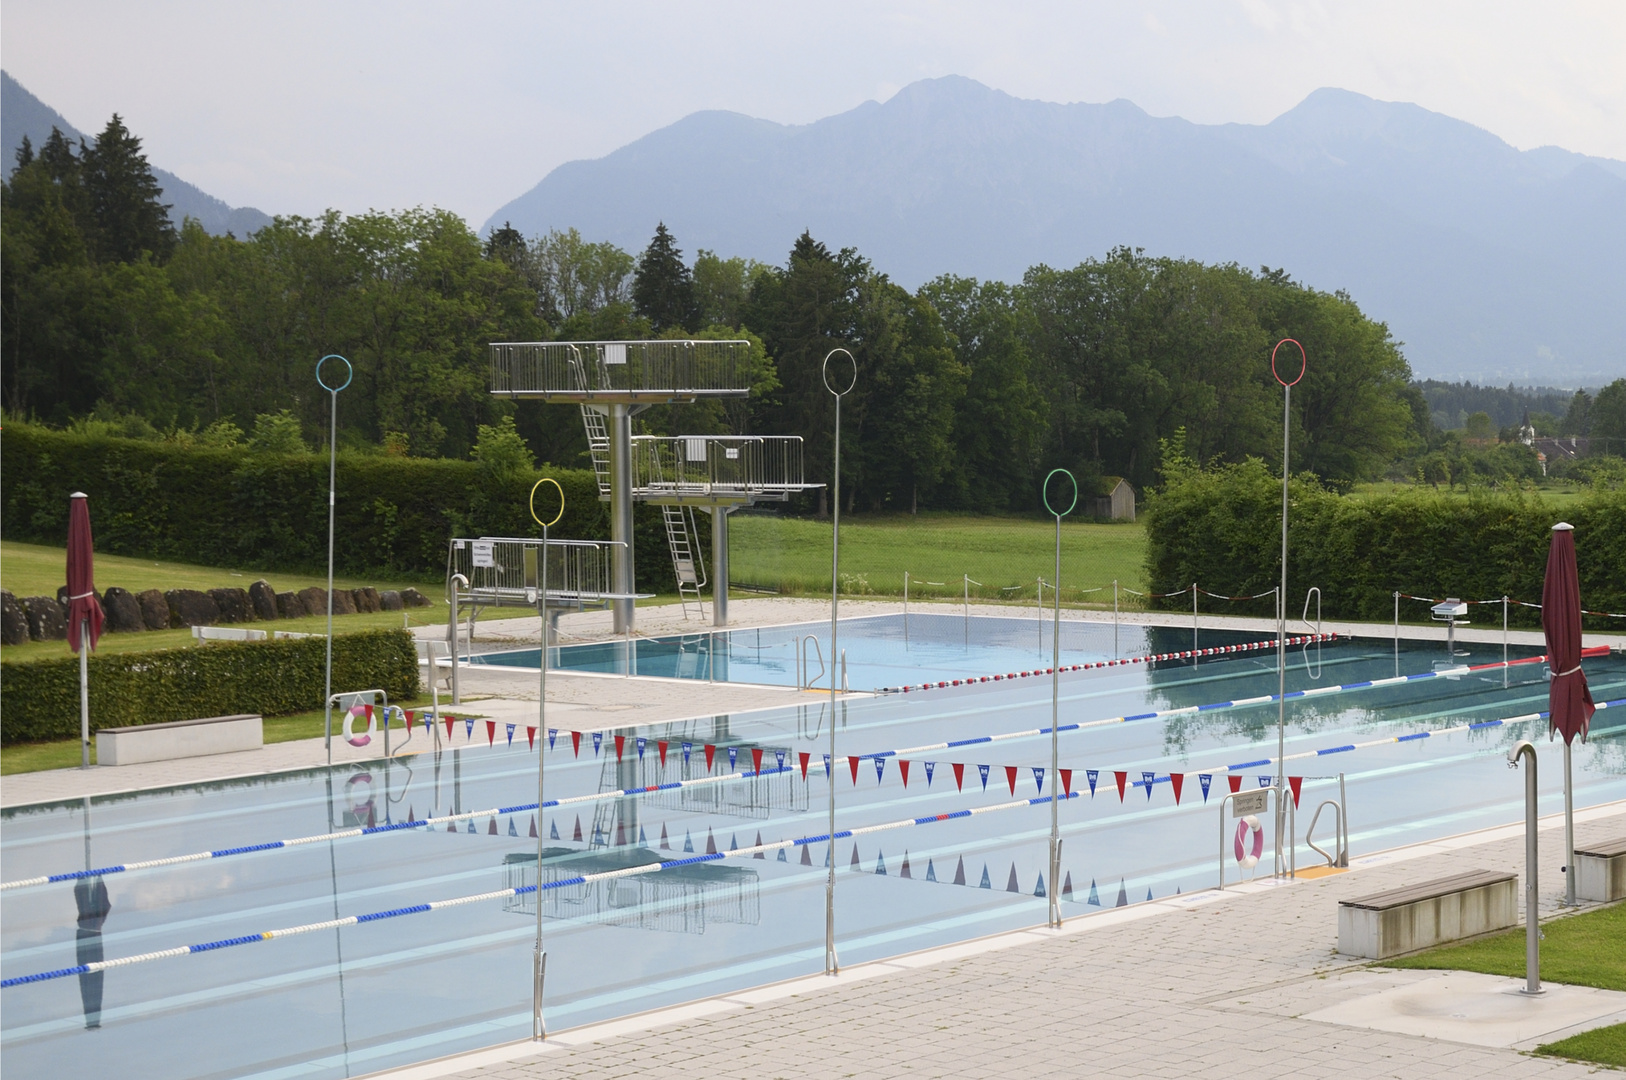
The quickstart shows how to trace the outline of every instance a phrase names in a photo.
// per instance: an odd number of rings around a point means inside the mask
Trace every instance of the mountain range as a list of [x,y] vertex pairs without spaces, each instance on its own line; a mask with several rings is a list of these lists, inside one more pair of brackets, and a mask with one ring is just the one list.
[[1160,255],[1281,268],[1313,288],[1348,291],[1369,315],[1388,323],[1420,377],[1594,385],[1626,372],[1626,163],[1547,147],[1522,152],[1483,129],[1411,104],[1383,102],[1340,89],[1320,89],[1267,125],[1206,125],[1150,115],[1130,102],[1059,104],[1015,98],[963,77],[945,77],[912,83],[883,104],[872,102],[807,125],[785,125],[724,110],[694,113],[596,160],[568,162],[491,216],[485,231],[509,222],[528,235],[567,227],[638,252],[662,220],[690,254],[700,248],[779,264],[804,228],[833,248],[852,246],[899,282],[912,287],[943,273],[1016,281],[1030,265],[1070,266],[1122,244]]
[[[10,172],[23,138],[27,137],[37,151],[55,126],[76,143],[82,138],[93,143],[95,138],[85,136],[64,118],[21,85],[8,73],[0,71],[0,142],[4,145],[6,174]],[[178,228],[185,217],[195,218],[210,234],[221,235],[230,232],[241,238],[271,222],[271,216],[251,207],[235,208],[165,170],[154,166],[152,171],[163,191],[162,200],[169,204],[171,219]]]

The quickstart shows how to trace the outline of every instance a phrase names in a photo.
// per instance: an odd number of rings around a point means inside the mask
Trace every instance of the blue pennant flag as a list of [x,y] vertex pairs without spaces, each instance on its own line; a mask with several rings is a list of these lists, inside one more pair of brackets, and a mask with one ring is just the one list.
[[[936,763],[931,761],[927,761],[923,763],[928,782],[928,787],[930,788]],[[929,871],[930,869],[930,859],[929,861]]]
[[874,757],[875,768],[877,775],[877,783],[881,783],[883,775],[885,762],[885,758],[879,754]]
[[515,732],[516,726],[514,723],[507,723],[506,726],[507,741],[509,746],[512,746],[513,738]]
[[556,840],[560,839],[556,821],[551,824],[550,831],[550,839]]
[[1152,793],[1152,788],[1155,781],[1155,772],[1143,772],[1143,781],[1145,785],[1148,800],[1150,800]]
[[[779,771],[785,770],[786,751],[782,749],[775,749],[776,766]],[[781,858],[783,858],[783,850],[781,850]]]
[[603,737],[602,732],[593,732],[593,745],[595,757],[599,754],[602,745]]
[[827,777],[827,779],[830,777],[832,764],[831,757],[829,754],[823,754],[823,762]]
[[737,746],[728,746],[728,756],[731,771],[736,769],[738,750]]
[[689,764],[693,743],[688,741],[682,742],[682,754],[685,765]]
[[686,853],[694,853],[694,847],[691,834],[686,829],[683,851]]
[[472,719],[465,719],[466,737],[471,739],[475,721]]
[[643,735],[636,738],[636,747],[638,759],[642,760],[644,756],[647,740]]
[[1199,780],[1202,791],[1204,803],[1206,803],[1210,793],[1213,778],[1211,774],[1199,774]]
[[558,732],[558,728],[549,728],[547,731],[548,747],[551,751],[554,748]]
[[987,786],[990,770],[990,765],[980,764],[977,767],[979,772],[983,789],[985,791]]
[[1272,781],[1272,777],[1266,775],[1258,776],[1259,788],[1267,788],[1271,786]]
[[1097,887],[1096,881],[1092,878],[1089,896],[1086,902],[1091,905],[1100,906],[1100,902]]
[[1094,796],[1099,775],[1099,770],[1091,769],[1086,772],[1090,793],[1092,798]]
[[[1032,767],[1038,793],[1042,794],[1045,770],[1041,767]],[[1043,895],[1041,893],[1035,895]]]

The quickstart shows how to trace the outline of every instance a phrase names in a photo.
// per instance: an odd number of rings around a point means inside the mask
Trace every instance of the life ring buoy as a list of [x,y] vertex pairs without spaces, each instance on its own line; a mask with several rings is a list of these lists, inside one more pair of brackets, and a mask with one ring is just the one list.
[[350,814],[359,819],[365,816],[370,818],[374,813],[374,796],[372,788],[373,779],[370,773],[363,772],[353,775],[347,780],[344,791],[345,802]]
[[[376,720],[371,707],[359,704],[351,707],[345,721],[343,735],[347,742],[356,747],[363,747],[369,745],[376,730]],[[354,734],[353,727],[357,718],[365,715],[367,722],[367,728],[366,733],[359,735]]]
[[[1244,869],[1251,869],[1257,865],[1263,852],[1264,841],[1262,828],[1257,817],[1253,815],[1249,815],[1238,821],[1234,839],[1234,853],[1236,861]],[[1245,848],[1245,839],[1251,832],[1251,852]]]

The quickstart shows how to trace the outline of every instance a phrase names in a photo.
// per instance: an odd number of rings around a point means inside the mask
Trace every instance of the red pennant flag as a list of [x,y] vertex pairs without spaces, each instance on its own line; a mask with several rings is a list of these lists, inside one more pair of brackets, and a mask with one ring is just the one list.
[[403,712],[405,727],[409,734],[413,725],[414,714],[414,710],[407,710]]
[[486,725],[488,732],[488,743],[494,747],[494,737],[496,722],[492,720],[487,720]]
[[1127,771],[1115,771],[1114,773],[1117,789],[1120,795],[1120,802],[1124,801],[1127,776]]
[[1177,806],[1180,802],[1181,794],[1183,783],[1185,773],[1170,773],[1170,778],[1171,786],[1176,800]]
[[573,837],[573,842],[581,842],[583,839],[583,835],[580,817],[577,815],[575,819]]
[[498,835],[497,822],[495,817],[493,817],[490,822],[488,831],[488,835]]
[[1300,797],[1303,780],[1303,776],[1289,776],[1288,780],[1291,791],[1295,810],[1299,805]]
[[664,769],[666,762],[666,756],[669,743],[666,741],[658,741],[657,745],[658,747],[660,764]]
[[963,776],[965,767],[963,763],[953,763],[952,766],[956,780],[957,786],[957,790],[963,790]]
[[530,838],[538,838],[537,824],[537,820],[534,815],[531,820],[529,834]]
[[1008,782],[1011,794],[1014,795],[1014,787],[1018,769],[1016,766],[1005,766]]
[[754,772],[759,774],[761,773],[763,749],[754,747],[751,751]]
[[453,716],[447,715],[444,720],[447,736],[447,740],[450,741],[452,737],[453,725],[455,721]]
[[570,732],[572,743],[574,756],[579,758],[579,753],[582,736],[580,732],[574,730]]
[[1063,784],[1065,796],[1070,797],[1070,786],[1072,773],[1072,769],[1059,769],[1058,771]]
[[708,771],[712,769],[713,762],[716,751],[716,746],[712,744],[706,744],[704,747],[704,755]]
[[617,734],[614,738],[618,761],[622,760],[625,741],[625,736]]
[[899,759],[898,763],[904,788],[907,788],[910,762],[906,760]]
[[801,752],[799,753],[802,778],[806,781],[810,757],[810,752]]
[[364,713],[370,728],[374,717],[374,706],[371,702],[364,705]]
[[1240,774],[1234,774],[1227,777],[1231,793],[1239,793],[1242,778]]
[[859,757],[853,756],[849,756],[849,761],[853,784],[856,784],[856,778],[859,766]]

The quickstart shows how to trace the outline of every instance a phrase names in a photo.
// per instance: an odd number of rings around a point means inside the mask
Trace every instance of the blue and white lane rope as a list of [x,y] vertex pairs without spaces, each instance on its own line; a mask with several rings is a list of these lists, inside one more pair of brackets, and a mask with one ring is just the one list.
[[[292,839],[267,842],[83,870],[46,875],[0,883],[1,891],[183,864],[233,856],[296,847],[312,843],[379,834],[539,809],[535,802],[369,827],[359,827]],[[760,771],[748,770],[546,801],[541,810],[772,775],[795,770],[790,764]],[[1369,689],[1541,662],[1546,656],[1452,668],[1286,693],[1287,700]],[[1277,694],[1061,725],[1058,732],[1064,732],[1276,702]],[[856,755],[859,760],[876,760],[1050,735],[1050,728],[1044,727]],[[1598,656],[1600,651],[1588,649],[1582,655]],[[1427,738],[1427,732],[1406,738]]]
[[[449,899],[417,904],[348,917],[68,967],[0,980],[2,989],[154,961],[337,928],[362,924],[486,901],[520,896],[554,889],[650,873],[721,860],[728,857],[747,858],[774,851],[832,841],[829,833],[761,844],[728,851],[570,877],[535,885],[527,885]],[[1001,811],[1049,804],[1054,796],[1041,796],[988,806],[910,818],[835,832],[834,839],[845,839],[892,830],[966,818]],[[1079,793],[1068,793],[1063,799],[1079,798]]]

